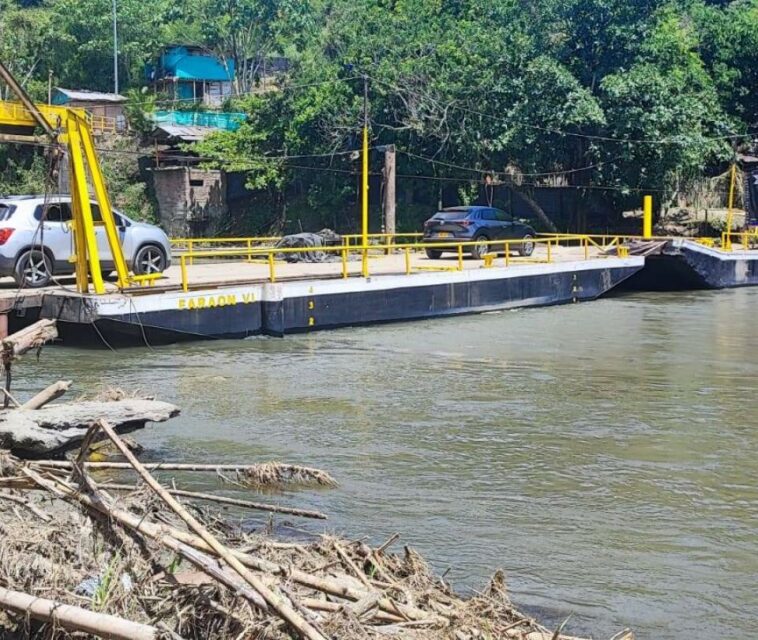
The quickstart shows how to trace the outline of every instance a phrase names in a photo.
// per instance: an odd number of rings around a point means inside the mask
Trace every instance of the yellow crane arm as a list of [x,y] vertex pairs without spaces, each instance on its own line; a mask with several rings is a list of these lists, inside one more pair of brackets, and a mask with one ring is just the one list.
[[[89,292],[90,279],[95,293],[105,293],[95,228],[100,224],[104,227],[118,277],[118,285],[123,288],[129,285],[130,279],[108,193],[95,147],[89,116],[85,110],[56,106],[34,104],[0,61],[0,76],[19,97],[20,102],[0,101],[0,142],[39,142],[41,138],[35,134],[36,128],[42,128],[52,144],[64,146],[68,153],[71,197],[72,201],[77,287],[81,293]],[[93,218],[88,183],[89,176],[103,222],[95,222]],[[2,128],[10,129],[9,133],[2,133]]]

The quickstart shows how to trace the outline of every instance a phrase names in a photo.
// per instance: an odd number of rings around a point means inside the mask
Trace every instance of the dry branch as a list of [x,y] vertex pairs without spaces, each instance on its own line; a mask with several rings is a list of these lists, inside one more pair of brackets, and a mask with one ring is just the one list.
[[58,381],[40,392],[24,403],[19,408],[23,410],[36,410],[64,395],[72,385],[72,381]]
[[[327,473],[319,469],[297,465],[270,462],[254,464],[205,464],[183,463],[144,463],[143,467],[150,471],[222,472],[226,471],[239,473],[241,478],[251,484],[262,485],[293,483],[310,483],[326,486],[335,486],[339,484]],[[133,469],[132,464],[121,462],[88,462],[84,465],[89,469],[129,470]],[[73,466],[69,461],[57,460],[37,461],[38,465],[50,468],[58,468],[69,469]]]
[[[296,508],[250,501],[242,499],[231,498],[208,493],[196,492],[178,489],[166,489],[171,495],[193,499],[211,501],[216,503],[242,507],[255,510],[259,510],[316,519],[328,519],[327,515],[317,511]],[[139,487],[130,485],[109,483],[101,485],[101,488],[106,490],[129,491],[136,491]]]
[[114,640],[156,640],[160,636],[154,627],[106,614],[93,612],[82,608],[0,587],[0,608],[46,622],[50,622],[69,631],[79,631]]

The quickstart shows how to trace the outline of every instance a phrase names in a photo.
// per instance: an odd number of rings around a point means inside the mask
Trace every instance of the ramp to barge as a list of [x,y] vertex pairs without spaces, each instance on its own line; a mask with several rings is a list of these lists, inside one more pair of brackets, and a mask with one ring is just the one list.
[[630,249],[632,253],[646,256],[645,267],[624,282],[621,289],[651,291],[669,291],[695,289],[717,289],[758,285],[758,252],[740,249],[730,251],[708,246],[692,240],[678,238],[669,240],[638,243]]

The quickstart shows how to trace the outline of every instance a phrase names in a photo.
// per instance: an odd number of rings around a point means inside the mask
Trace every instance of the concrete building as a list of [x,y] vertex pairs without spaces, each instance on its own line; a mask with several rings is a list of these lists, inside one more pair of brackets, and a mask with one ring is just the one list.
[[220,226],[228,210],[226,195],[227,188],[225,171],[205,170],[184,166],[172,166],[152,169],[156,197],[159,207],[160,224],[170,237],[193,237],[212,236],[221,230]]

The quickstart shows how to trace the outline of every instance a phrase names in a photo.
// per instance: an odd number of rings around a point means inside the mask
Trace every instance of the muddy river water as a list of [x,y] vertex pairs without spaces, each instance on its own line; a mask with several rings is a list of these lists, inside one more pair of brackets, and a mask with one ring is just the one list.
[[[640,638],[688,640],[721,637],[758,638],[758,290],[666,294],[634,294],[583,304],[297,336],[108,351],[50,347],[37,364],[29,357],[17,368],[14,387],[20,396],[56,379],[73,377],[79,390],[103,384],[147,391],[182,406],[183,416],[135,435],[151,456],[182,461],[256,461],[272,459],[310,464],[329,470],[342,484],[337,490],[291,492],[267,498],[329,512],[328,530],[381,542],[397,530],[460,590],[477,589],[497,567],[505,567],[514,602],[555,624],[573,613],[566,630],[601,638],[630,625]],[[212,477],[194,480],[195,487],[218,486]],[[323,525],[296,523],[313,531]]]

